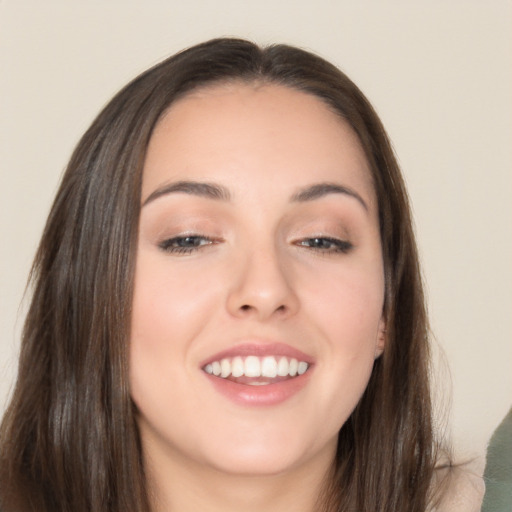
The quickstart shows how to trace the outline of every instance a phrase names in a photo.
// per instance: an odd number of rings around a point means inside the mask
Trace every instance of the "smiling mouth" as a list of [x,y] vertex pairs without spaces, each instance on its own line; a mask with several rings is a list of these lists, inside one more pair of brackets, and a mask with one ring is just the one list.
[[224,358],[207,364],[202,368],[207,374],[241,384],[259,386],[272,384],[292,379],[304,374],[310,366],[307,362],[284,356],[271,356],[259,357],[255,355],[251,355],[244,357],[238,356],[231,358]]

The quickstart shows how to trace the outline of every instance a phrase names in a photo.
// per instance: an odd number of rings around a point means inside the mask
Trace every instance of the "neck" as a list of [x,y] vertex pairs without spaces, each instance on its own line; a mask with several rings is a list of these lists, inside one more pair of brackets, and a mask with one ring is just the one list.
[[332,452],[327,457],[311,460],[286,472],[270,475],[242,475],[228,473],[187,461],[174,461],[165,467],[153,460],[153,464],[146,462],[146,469],[149,486],[150,500],[153,512],[190,512],[200,510],[204,512],[259,512],[263,509],[267,512],[317,512],[322,509],[321,498],[330,480],[332,463]]

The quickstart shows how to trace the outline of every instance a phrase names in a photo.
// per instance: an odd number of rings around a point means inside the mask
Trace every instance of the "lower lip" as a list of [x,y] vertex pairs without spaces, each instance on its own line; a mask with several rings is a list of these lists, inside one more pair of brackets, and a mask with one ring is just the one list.
[[307,383],[312,369],[310,367],[307,372],[299,376],[284,381],[263,385],[253,385],[241,384],[205,373],[205,375],[217,391],[232,401],[240,405],[257,406],[267,406],[276,405],[284,402],[301,391]]

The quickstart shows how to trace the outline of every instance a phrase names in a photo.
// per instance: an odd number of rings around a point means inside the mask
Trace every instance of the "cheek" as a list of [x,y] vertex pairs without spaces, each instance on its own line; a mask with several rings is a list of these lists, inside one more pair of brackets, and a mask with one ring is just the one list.
[[175,385],[171,386],[171,380],[174,384],[194,370],[190,360],[190,347],[208,323],[211,315],[219,301],[214,283],[210,282],[205,283],[201,276],[191,279],[190,273],[178,271],[163,257],[139,249],[135,275],[130,344],[130,380],[132,397],[138,405],[144,404],[144,408],[153,403],[156,409],[162,399],[163,389],[167,395],[179,394]]
[[346,367],[351,367],[355,370],[362,366],[368,370],[372,367],[376,353],[382,319],[383,293],[379,293],[379,287],[365,286],[365,282],[359,282],[350,287],[346,287],[333,297],[326,309],[326,320],[325,324],[326,334],[329,339],[334,361]]
[[132,315],[132,339],[135,346],[143,343],[146,348],[171,348],[176,351],[184,349],[187,343],[194,338],[198,331],[206,322],[208,316],[219,302],[214,277],[207,281],[197,274],[193,275],[170,266],[166,260],[159,256],[146,255],[141,251],[137,262]]
[[315,318],[317,325],[322,326],[329,341],[333,348],[346,347],[348,351],[364,352],[364,348],[375,344],[382,315],[384,296],[384,281],[382,268],[380,264],[350,265],[340,268],[333,272],[317,275],[307,284],[309,301],[305,308],[311,311]]
[[318,393],[318,402],[324,410],[333,412],[329,418],[333,431],[338,430],[348,418],[359,401],[367,385],[374,364],[382,321],[382,312],[384,292],[384,282],[377,266],[377,271],[342,272],[327,279],[317,281],[315,288],[311,288],[310,300],[307,306],[321,337],[325,342],[327,357],[321,359],[321,365],[317,370],[321,373],[322,385]]

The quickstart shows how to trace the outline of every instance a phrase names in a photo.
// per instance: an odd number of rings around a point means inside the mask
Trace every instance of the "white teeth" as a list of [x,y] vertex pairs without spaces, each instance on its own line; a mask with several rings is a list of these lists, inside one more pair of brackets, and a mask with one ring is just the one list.
[[242,358],[240,357],[236,357],[232,360],[231,365],[231,373],[233,377],[239,377],[243,375],[244,373],[244,362]]
[[283,377],[283,376],[287,376],[289,372],[289,365],[288,361],[286,357],[281,357],[279,360],[277,367],[277,375]]
[[213,375],[218,376],[222,375],[221,374],[221,366],[220,362],[216,361],[211,364],[212,368],[212,371]]
[[262,363],[261,374],[264,377],[272,378],[276,377],[277,373],[277,363],[275,358],[271,356],[268,356],[263,359]]
[[[260,358],[257,356],[248,356],[244,358],[240,356],[232,358],[224,358],[219,361],[214,361],[204,366],[203,370],[208,374],[223,378],[227,378],[231,376],[235,378],[244,376],[256,378],[261,377],[270,378],[302,375],[308,370],[309,364],[304,361],[299,361],[294,358],[267,356]],[[262,385],[267,383],[262,383],[254,382],[253,385]]]
[[298,370],[298,361],[295,359],[291,359],[289,366],[289,375],[292,376],[292,377],[296,375]]
[[221,372],[220,376],[223,378],[227,378],[231,373],[231,363],[229,359],[222,359],[220,362],[221,368]]
[[261,377],[261,367],[259,358],[255,356],[250,356],[245,359],[244,372],[246,377]]

